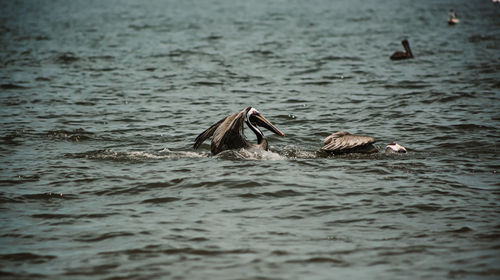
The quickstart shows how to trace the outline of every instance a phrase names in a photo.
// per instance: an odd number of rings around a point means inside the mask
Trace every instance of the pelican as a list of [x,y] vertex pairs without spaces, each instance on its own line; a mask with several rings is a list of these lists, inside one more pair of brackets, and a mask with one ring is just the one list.
[[[360,153],[366,153],[364,154],[375,153],[379,150],[373,145],[377,140],[373,137],[356,135],[345,131],[341,131],[332,134],[324,139],[324,146],[319,150],[321,151],[333,154]],[[400,145],[394,142],[386,146],[385,153],[406,153],[407,151],[404,147]]]
[[[268,150],[268,142],[257,125],[265,128],[280,136],[286,135],[282,132],[268,120],[260,114],[258,110],[252,107],[247,107],[247,108],[238,113],[236,113],[224,118],[211,126],[202,133],[198,135],[193,146],[196,149],[206,140],[212,136],[211,147],[211,153],[215,155],[223,151],[232,149],[249,148],[253,148],[261,150]],[[245,139],[243,131],[245,123],[257,136],[257,144],[254,144]]]
[[392,60],[397,60],[413,58],[413,55],[411,51],[409,43],[407,39],[406,39],[402,41],[402,45],[404,46],[405,52],[400,51],[396,51],[390,58]]

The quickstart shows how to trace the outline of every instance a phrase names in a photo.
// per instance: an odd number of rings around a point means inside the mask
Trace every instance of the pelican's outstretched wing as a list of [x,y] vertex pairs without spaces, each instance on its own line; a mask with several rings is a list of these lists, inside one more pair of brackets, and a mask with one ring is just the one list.
[[355,135],[348,132],[341,131],[328,136],[324,141],[324,146],[320,149],[327,152],[342,152],[348,150],[358,148],[367,145],[375,143],[376,139],[372,137]]
[[214,133],[212,141],[211,150],[214,155],[222,151],[230,149],[237,149],[247,147],[248,143],[243,134],[243,128],[246,114],[246,110],[244,110],[239,113],[236,113],[227,117],[223,121],[216,129]]
[[196,137],[194,145],[193,144],[194,149],[197,149],[204,141],[213,136],[214,133],[220,125],[222,123],[226,120],[227,116],[211,126]]

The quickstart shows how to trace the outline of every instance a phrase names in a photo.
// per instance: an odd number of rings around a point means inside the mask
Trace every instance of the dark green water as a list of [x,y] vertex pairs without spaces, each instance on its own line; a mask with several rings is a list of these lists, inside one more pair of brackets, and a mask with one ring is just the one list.
[[[500,274],[499,126],[500,118],[500,5],[487,1],[222,1],[0,1],[0,267],[0,278],[13,279],[416,279],[497,279]],[[279,138],[264,130],[272,151],[244,158],[240,153],[211,157],[208,141],[198,150],[191,149],[197,135],[219,119],[253,105],[287,135]],[[394,140],[410,149],[407,155],[361,155],[318,157],[315,152],[327,135],[341,130],[377,137],[380,148]],[[400,41],[408,37],[415,59],[391,62],[389,55],[402,48]],[[446,23],[449,9],[455,10],[462,22],[452,27]],[[247,129],[248,139],[256,139]]]

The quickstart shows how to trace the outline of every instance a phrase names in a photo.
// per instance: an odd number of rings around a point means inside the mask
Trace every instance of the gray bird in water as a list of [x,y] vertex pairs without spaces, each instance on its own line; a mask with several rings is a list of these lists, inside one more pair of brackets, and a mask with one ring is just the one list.
[[[261,130],[256,126],[260,126],[265,128],[280,136],[286,135],[282,132],[268,120],[260,114],[258,110],[252,107],[247,107],[247,108],[238,113],[236,113],[224,118],[211,126],[202,133],[198,135],[193,146],[196,149],[206,140],[212,136],[211,147],[211,151],[214,156],[222,151],[245,148],[253,148],[261,150],[268,150],[268,142]],[[243,132],[245,123],[257,136],[257,144],[253,144],[246,139]]]
[[[356,135],[345,131],[341,131],[332,134],[324,139],[324,146],[320,150],[320,151],[332,154],[362,153],[368,154],[378,152],[378,149],[373,145],[377,140],[373,137]],[[406,153],[407,151],[404,147],[400,145],[394,142],[386,146],[385,153]]]

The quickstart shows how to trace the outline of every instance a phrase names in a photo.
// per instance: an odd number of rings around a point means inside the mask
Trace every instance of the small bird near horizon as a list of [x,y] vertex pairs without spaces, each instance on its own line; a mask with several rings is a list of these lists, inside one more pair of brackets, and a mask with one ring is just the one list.
[[454,25],[460,22],[457,15],[452,8],[449,13],[448,24],[450,25]]

